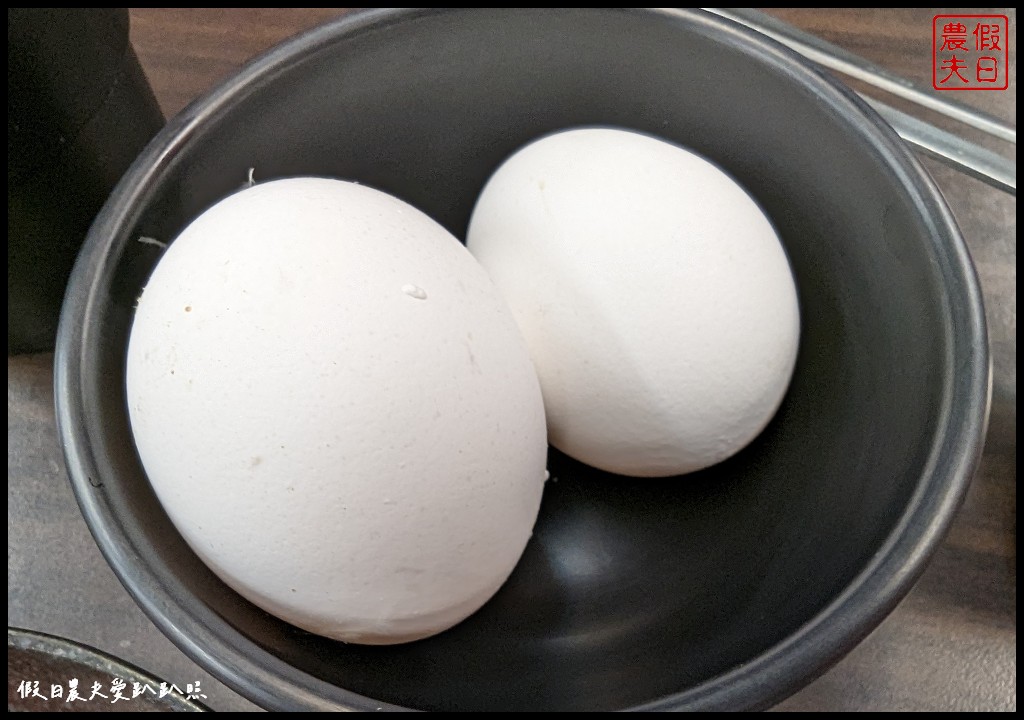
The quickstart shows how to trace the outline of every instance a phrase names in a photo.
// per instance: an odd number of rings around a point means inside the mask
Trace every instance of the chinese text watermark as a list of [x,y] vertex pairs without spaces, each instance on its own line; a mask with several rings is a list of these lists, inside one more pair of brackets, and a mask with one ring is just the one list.
[[65,683],[43,685],[37,680],[20,680],[17,689],[17,696],[22,699],[32,698],[48,702],[72,703],[77,702],[105,702],[111,704],[131,701],[149,694],[159,699],[171,695],[176,695],[188,701],[206,699],[207,695],[202,692],[201,681],[197,680],[191,683],[187,683],[184,691],[174,684],[160,682],[158,686],[154,683],[129,682],[122,678],[114,677],[108,687],[96,680],[88,686],[80,685],[79,678],[71,678]]
[[933,87],[938,90],[1005,90],[1009,87],[1008,65],[1009,21],[1006,15],[936,15],[933,19]]

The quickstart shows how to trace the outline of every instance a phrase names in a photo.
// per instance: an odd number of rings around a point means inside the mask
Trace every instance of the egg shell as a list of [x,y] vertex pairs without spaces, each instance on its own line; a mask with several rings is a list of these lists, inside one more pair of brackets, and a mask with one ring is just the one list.
[[173,523],[198,556],[226,583],[258,606],[308,631],[350,642],[387,644],[424,638],[450,627],[480,608],[508,578],[529,540],[538,512],[545,475],[546,431],[538,380],[510,311],[483,270],[460,243],[433,220],[395,197],[354,183],[318,178],[296,178],[255,185],[215,204],[187,227],[165,252],[143,291],[130,334],[126,383],[132,432],[147,476]]
[[747,193],[718,167],[684,148],[638,133],[604,127],[565,131],[538,140],[513,155],[491,176],[474,209],[466,242],[505,296],[527,341],[541,381],[552,444],[569,455],[598,468],[631,476],[669,476],[697,470],[721,461],[744,447],[762,430],[779,407],[793,371],[799,341],[799,316],[796,288],[784,250],[769,220]]

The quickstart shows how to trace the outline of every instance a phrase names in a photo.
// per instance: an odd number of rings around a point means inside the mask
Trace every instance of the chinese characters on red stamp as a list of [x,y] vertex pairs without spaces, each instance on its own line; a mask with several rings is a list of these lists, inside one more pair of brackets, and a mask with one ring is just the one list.
[[933,19],[933,87],[938,90],[1005,90],[1009,87],[1008,64],[1008,17],[1003,15],[936,15]]

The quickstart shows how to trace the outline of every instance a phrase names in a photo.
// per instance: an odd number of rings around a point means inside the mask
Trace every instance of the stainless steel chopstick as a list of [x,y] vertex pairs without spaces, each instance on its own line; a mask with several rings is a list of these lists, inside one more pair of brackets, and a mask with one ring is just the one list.
[[923,153],[1010,194],[1016,195],[1016,170],[1015,163],[985,148],[966,142],[961,138],[870,97],[862,96],[899,134],[903,140]]
[[1016,141],[1016,130],[999,119],[983,112],[922,90],[909,81],[872,62],[818,37],[794,27],[768,14],[750,9],[733,9],[705,8],[708,11],[744,24],[789,46],[819,64],[954,119],[1012,143]]
[[[769,15],[750,9],[705,8],[710,12],[742,24],[785,44],[819,65],[862,81],[884,91],[944,115],[1002,140],[1015,144],[1016,138],[1015,128],[988,114],[922,90],[908,81],[871,62],[817,37],[789,25]],[[891,125],[904,140],[928,155],[969,175],[1011,194],[1016,195],[1016,166],[1015,162],[862,94],[858,93]]]

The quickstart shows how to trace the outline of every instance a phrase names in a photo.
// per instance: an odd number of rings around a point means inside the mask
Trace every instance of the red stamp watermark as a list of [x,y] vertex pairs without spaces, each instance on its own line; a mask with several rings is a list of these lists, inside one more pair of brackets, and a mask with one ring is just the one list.
[[938,90],[1005,90],[1009,87],[1008,64],[1008,17],[1004,15],[936,15],[933,19],[933,87]]

